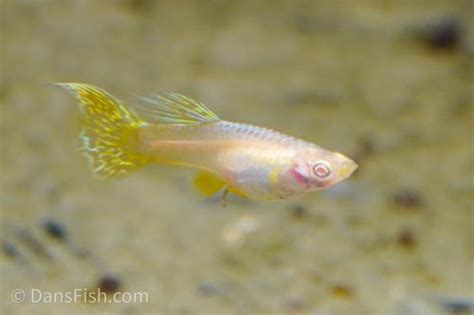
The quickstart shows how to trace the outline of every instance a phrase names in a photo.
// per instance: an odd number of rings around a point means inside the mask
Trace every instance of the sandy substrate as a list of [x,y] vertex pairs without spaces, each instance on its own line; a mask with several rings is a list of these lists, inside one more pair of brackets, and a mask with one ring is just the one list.
[[[366,1],[201,1],[0,1],[2,54],[0,98],[1,188],[1,314],[256,314],[373,315],[468,314],[474,298],[474,280],[472,110],[473,23],[470,1],[396,1],[381,3]],[[192,191],[193,170],[152,165],[118,181],[96,181],[77,150],[78,110],[74,100],[48,83],[67,81],[85,82],[101,86],[129,104],[137,101],[134,95],[175,91],[199,99],[227,120],[257,124],[297,136],[356,158],[361,167],[352,179],[328,191],[285,202],[267,203],[231,198],[224,209],[217,198],[206,199]],[[106,276],[118,282],[101,288],[130,293],[145,292],[149,300],[133,303],[33,301],[32,291],[67,293],[77,289],[94,291],[100,278]],[[448,17],[461,25],[460,41],[448,47],[432,47],[416,33]],[[67,235],[56,232],[56,239],[44,231],[45,222],[58,223]],[[25,290],[26,300],[18,304],[12,301],[13,289]]]

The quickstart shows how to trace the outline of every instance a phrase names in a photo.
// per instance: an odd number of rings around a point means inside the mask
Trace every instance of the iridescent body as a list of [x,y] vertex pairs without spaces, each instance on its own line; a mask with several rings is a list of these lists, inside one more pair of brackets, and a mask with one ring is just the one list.
[[104,91],[89,85],[73,83],[59,85],[73,92],[79,99],[83,115],[84,128],[82,133],[83,151],[88,157],[92,171],[101,177],[110,177],[126,173],[134,168],[150,163],[172,164],[191,167],[203,170],[207,175],[199,182],[200,186],[209,186],[204,191],[212,193],[222,188],[250,198],[267,200],[282,199],[312,191],[325,189],[350,176],[357,167],[356,163],[344,155],[324,149],[314,144],[282,134],[272,130],[245,124],[223,121],[202,104],[177,94],[171,94],[166,97],[143,98],[146,104],[141,106],[145,121]]

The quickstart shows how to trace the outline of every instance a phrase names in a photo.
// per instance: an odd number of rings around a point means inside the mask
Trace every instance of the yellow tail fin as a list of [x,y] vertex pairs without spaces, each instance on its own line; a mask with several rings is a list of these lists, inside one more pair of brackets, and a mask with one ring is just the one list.
[[82,117],[82,129],[80,138],[82,145],[82,150],[88,160],[90,168],[95,175],[102,178],[106,178],[115,177],[126,173],[131,170],[147,163],[147,158],[137,152],[133,149],[137,128],[144,124],[137,115],[128,109],[112,96],[103,90],[90,85],[77,83],[59,83],[54,84],[65,89],[75,95],[79,101]]

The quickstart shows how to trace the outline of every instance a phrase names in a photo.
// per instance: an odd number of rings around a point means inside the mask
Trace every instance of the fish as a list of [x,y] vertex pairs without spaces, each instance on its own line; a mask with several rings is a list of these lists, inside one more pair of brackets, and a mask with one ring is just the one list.
[[228,191],[254,200],[280,200],[302,195],[309,192],[326,189],[349,177],[358,167],[357,163],[348,157],[338,152],[334,152],[312,143],[266,128],[223,120],[202,103],[176,93],[143,97],[141,103],[131,108],[104,90],[95,86],[81,83],[55,83],[78,99],[81,115],[81,131],[80,136],[81,150],[87,159],[90,169],[97,177],[106,179],[122,176],[146,165],[155,163],[188,167],[198,169],[199,173],[194,180],[194,186],[205,195],[209,196],[221,191],[224,205]]

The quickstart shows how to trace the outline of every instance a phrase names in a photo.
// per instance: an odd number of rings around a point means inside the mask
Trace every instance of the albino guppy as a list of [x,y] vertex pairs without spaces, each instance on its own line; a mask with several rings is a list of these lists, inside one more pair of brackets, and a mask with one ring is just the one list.
[[90,85],[77,83],[58,83],[57,85],[69,91],[79,99],[82,116],[82,131],[81,136],[82,150],[88,159],[91,170],[98,176],[104,178],[119,176],[139,167],[151,163],[171,164],[197,168],[203,171],[195,180],[196,186],[203,192],[209,195],[223,189],[223,201],[228,191],[254,199],[275,200],[300,195],[307,192],[328,188],[350,176],[358,166],[355,162],[340,153],[332,152],[314,144],[265,128],[222,120],[204,105],[179,94],[171,94],[143,99],[146,104],[141,105],[141,110],[147,119],[143,120],[119,101],[103,90]]

